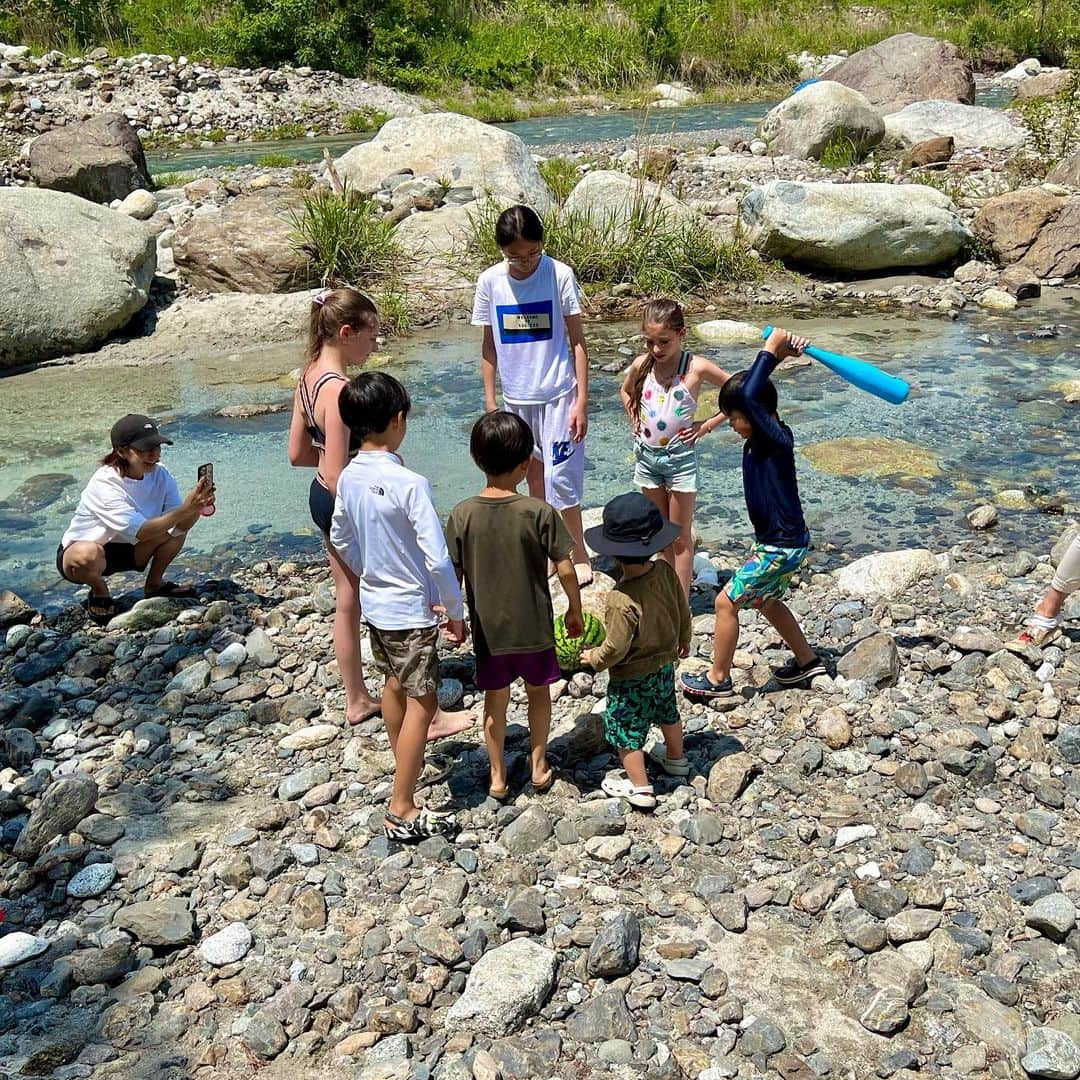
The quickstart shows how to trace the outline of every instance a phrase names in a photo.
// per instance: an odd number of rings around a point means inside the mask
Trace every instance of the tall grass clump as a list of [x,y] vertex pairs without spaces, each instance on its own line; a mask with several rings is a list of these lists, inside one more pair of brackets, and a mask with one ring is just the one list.
[[[756,255],[738,238],[729,244],[721,241],[697,219],[677,216],[655,199],[646,195],[642,186],[627,207],[598,215],[556,208],[544,216],[545,252],[571,266],[582,284],[602,289],[629,284],[637,294],[704,292],[727,283],[760,280],[764,270]],[[470,217],[470,227],[462,262],[473,272],[502,259],[494,239],[495,223],[502,207],[487,199]]]
[[303,209],[292,211],[293,242],[297,249],[306,255],[316,269],[324,286],[333,287],[352,285],[370,292],[375,299],[388,329],[400,333],[411,324],[403,279],[407,258],[394,234],[394,223],[385,219],[374,202],[356,197],[346,188],[340,193],[320,189],[304,196]]
[[558,205],[562,206],[575,186],[581,178],[581,174],[576,164],[564,158],[554,157],[539,163],[538,168],[542,177]]

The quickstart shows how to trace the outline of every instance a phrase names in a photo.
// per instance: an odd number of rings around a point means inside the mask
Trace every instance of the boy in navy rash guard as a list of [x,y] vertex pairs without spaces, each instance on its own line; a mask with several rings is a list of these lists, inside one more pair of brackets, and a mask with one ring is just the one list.
[[734,694],[730,671],[739,633],[739,611],[746,603],[760,609],[794,653],[794,659],[773,673],[782,685],[795,685],[827,671],[825,665],[809,645],[795,617],[782,601],[793,577],[807,557],[810,541],[798,492],[792,431],[777,417],[777,391],[768,376],[784,358],[801,354],[808,341],[776,328],[750,370],[736,374],[722,386],[719,397],[719,410],[727,414],[730,427],[745,440],[742,465],[745,499],[756,537],[751,556],[717,597],[712,668],[700,675],[683,675],[680,682],[687,695],[701,699],[730,697]]

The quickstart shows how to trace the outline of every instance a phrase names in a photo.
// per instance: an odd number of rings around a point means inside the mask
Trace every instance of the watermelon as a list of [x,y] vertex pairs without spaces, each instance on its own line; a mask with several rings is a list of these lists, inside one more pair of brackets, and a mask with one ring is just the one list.
[[564,616],[560,615],[554,621],[555,650],[560,668],[565,671],[575,671],[581,667],[581,653],[586,649],[598,646],[604,641],[605,635],[603,624],[595,615],[585,612],[583,616],[584,630],[580,637],[574,638],[568,634],[565,624]]

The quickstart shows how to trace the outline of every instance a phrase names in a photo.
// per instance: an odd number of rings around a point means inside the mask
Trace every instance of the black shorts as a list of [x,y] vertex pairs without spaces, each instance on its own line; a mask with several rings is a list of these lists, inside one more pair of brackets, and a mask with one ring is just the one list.
[[[104,577],[120,572],[125,572],[144,569],[136,564],[135,555],[135,545],[119,542],[111,542],[103,545],[106,562]],[[56,564],[59,574],[66,580],[72,580],[64,574],[63,564],[64,548],[62,544],[57,547]]]
[[335,496],[316,478],[312,480],[309,492],[309,510],[313,522],[323,534],[329,536],[335,504]]

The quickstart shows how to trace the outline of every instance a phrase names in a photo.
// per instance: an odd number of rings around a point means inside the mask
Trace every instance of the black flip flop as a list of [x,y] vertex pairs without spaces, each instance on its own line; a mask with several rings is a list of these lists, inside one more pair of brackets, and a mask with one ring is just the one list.
[[96,625],[105,626],[116,614],[118,605],[111,596],[97,596],[90,594],[85,603],[88,618]]
[[194,598],[196,594],[194,587],[166,581],[157,589],[149,593],[145,593],[146,598],[165,597],[180,599]]

